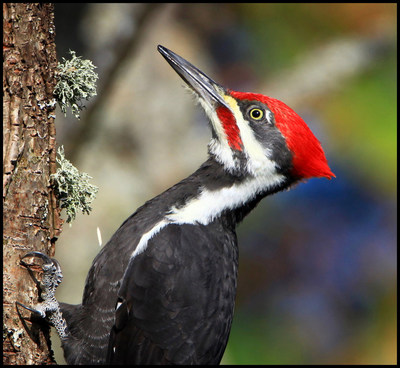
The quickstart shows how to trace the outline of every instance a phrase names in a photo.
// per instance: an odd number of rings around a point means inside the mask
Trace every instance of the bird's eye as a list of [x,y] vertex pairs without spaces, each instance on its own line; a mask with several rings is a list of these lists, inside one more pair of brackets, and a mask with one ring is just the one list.
[[258,108],[254,108],[250,110],[249,114],[252,119],[258,121],[262,119],[263,119],[264,115],[264,111]]

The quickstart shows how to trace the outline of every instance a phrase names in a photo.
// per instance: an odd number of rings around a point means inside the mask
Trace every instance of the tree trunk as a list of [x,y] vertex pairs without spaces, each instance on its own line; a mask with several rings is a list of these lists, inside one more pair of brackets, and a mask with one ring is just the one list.
[[56,57],[55,40],[54,13],[52,4],[26,3],[5,3],[3,7],[3,250],[3,364],[55,364],[51,351],[48,326],[44,323],[30,321],[31,313],[20,307],[16,308],[16,300],[28,306],[34,306],[38,301],[38,290],[28,271],[20,265],[20,257],[29,251],[36,250],[54,256],[54,244],[61,230],[60,210],[57,205],[54,194],[49,185],[50,174],[56,172],[56,157],[54,117],[55,105],[53,91],[55,84]]

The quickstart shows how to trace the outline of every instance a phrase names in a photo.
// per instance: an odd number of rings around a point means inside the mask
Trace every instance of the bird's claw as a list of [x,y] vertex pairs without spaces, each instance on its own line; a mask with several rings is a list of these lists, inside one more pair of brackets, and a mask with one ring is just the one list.
[[42,318],[44,318],[46,317],[45,312],[42,312],[44,311],[40,309],[42,308],[36,309],[34,309],[27,306],[17,301],[16,302],[17,305],[22,307],[27,310]]
[[55,327],[61,339],[65,339],[68,335],[68,331],[66,322],[62,315],[59,304],[55,297],[55,291],[62,280],[63,276],[62,275],[61,268],[57,260],[51,258],[45,254],[35,251],[33,251],[26,254],[21,258],[21,262],[29,271],[33,277],[32,264],[28,264],[23,260],[29,257],[40,258],[43,262],[41,266],[43,273],[41,282],[35,280],[40,290],[40,296],[43,301],[39,303],[33,308],[29,307],[19,302],[15,302],[20,306],[28,310],[46,320]]
[[51,258],[47,255],[43,253],[36,251],[32,251],[27,253],[21,258],[21,260],[28,257],[37,257],[42,259],[48,263],[51,263]]
[[49,292],[54,291],[62,280],[63,276],[62,275],[61,268],[59,262],[55,259],[51,258],[47,255],[43,253],[36,251],[32,251],[24,255],[21,259],[21,263],[30,270],[31,265],[23,261],[26,258],[31,257],[35,257],[39,258],[43,260],[43,264],[41,266],[42,271],[44,272],[42,281],[40,285],[42,293],[48,290]]
[[54,259],[51,258],[47,255],[43,253],[36,251],[32,251],[27,253],[22,257],[21,258],[21,262],[24,266],[29,267],[31,266],[22,260],[31,257],[36,257],[41,259],[44,261],[42,267],[43,271],[46,271],[51,265],[55,265],[56,267],[60,268],[58,262]]
[[35,306],[35,308],[29,307],[17,301],[16,304],[43,318],[46,318],[46,312],[55,312],[59,307],[58,303],[55,298],[55,290],[62,280],[62,275],[61,268],[57,260],[51,258],[45,254],[36,251],[32,251],[24,255],[21,259],[21,263],[32,273],[31,269],[32,265],[25,262],[24,259],[30,257],[35,257],[43,260],[41,267],[43,274],[41,283],[36,280],[40,290],[40,296],[43,301]]

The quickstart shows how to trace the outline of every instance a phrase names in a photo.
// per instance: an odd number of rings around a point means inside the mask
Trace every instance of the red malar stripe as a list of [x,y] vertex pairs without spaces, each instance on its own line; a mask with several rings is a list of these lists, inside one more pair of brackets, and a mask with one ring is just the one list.
[[237,150],[242,151],[243,144],[240,136],[240,132],[236,122],[236,120],[231,111],[227,108],[223,106],[217,107],[217,115],[222,124],[224,130],[230,147]]

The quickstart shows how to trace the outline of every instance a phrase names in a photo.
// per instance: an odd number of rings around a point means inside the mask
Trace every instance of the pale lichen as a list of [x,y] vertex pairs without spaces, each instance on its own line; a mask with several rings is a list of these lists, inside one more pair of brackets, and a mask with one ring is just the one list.
[[51,180],[57,197],[61,203],[61,208],[66,209],[67,222],[71,222],[75,217],[79,209],[83,213],[89,214],[92,209],[91,204],[95,198],[98,191],[98,187],[88,182],[91,178],[87,173],[81,172],[68,160],[65,158],[63,145],[57,150],[58,156],[56,159],[59,165],[56,173],[51,175]]
[[96,68],[90,60],[85,60],[80,57],[77,57],[75,52],[70,50],[71,57],[70,61],[63,58],[63,62],[59,63],[57,67],[57,83],[54,90],[54,95],[58,102],[63,113],[66,114],[67,107],[70,107],[74,116],[79,119],[80,117],[80,112],[84,107],[82,100],[88,100],[97,94],[96,89],[96,83],[98,76],[94,69]]

